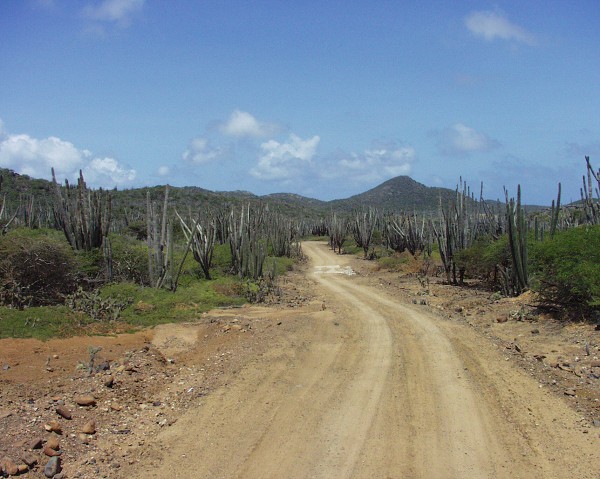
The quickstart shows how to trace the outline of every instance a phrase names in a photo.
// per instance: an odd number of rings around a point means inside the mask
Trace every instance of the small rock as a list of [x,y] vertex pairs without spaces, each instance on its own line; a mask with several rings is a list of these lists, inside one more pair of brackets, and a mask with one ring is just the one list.
[[590,366],[594,368],[600,368],[600,360],[593,360],[592,362],[591,360]]
[[38,438],[36,438],[29,442],[28,448],[32,450],[39,449],[41,449],[43,445],[43,443],[42,439]]
[[593,422],[594,427],[600,427],[600,420],[596,419],[594,419]]
[[576,391],[573,389],[568,389],[564,391],[564,394],[570,396],[576,396]]
[[56,436],[51,436],[48,440],[47,439],[46,446],[52,448],[50,449],[59,450],[60,448],[60,444],[58,439]]
[[461,306],[459,306],[455,308],[455,312],[458,313],[462,313],[463,311],[463,307]]
[[89,444],[89,438],[86,434],[82,433],[79,433],[77,437],[78,437],[79,441],[84,444]]
[[30,468],[34,467],[37,463],[37,458],[35,455],[28,453],[23,453],[21,457],[21,460]]
[[43,427],[49,432],[54,432],[58,434],[62,434],[62,429],[60,423],[56,420],[51,420],[51,421]]
[[11,459],[7,458],[3,458],[1,462],[2,468],[6,474],[11,475],[17,475],[18,473],[18,468],[17,466]]
[[508,317],[504,316],[500,316],[496,318],[496,322],[499,323],[506,323],[508,321]]
[[58,414],[65,419],[70,420],[72,419],[72,414],[70,410],[64,406],[58,406],[56,409],[57,414]]
[[514,346],[515,350],[520,353],[521,351],[522,353],[522,349],[518,343],[515,343]]
[[93,396],[89,395],[84,395],[80,396],[76,396],[74,399],[75,403],[79,405],[80,406],[87,406],[85,407],[97,405],[96,404],[96,400]]
[[17,470],[17,474],[22,474],[28,471],[29,469],[29,467],[25,464],[20,464],[17,466],[18,472]]
[[531,334],[535,334],[534,335],[540,334],[540,333],[539,329],[533,329],[532,331],[531,329]]
[[104,386],[108,388],[112,388],[114,384],[114,377],[112,376],[108,376],[104,381]]
[[4,364],[2,368],[5,372],[6,371],[10,369],[10,365],[6,364]]
[[60,472],[61,468],[60,458],[58,457],[52,457],[48,462],[45,467],[44,470],[44,475],[48,478],[52,478],[57,474]]
[[58,456],[62,454],[60,451],[55,450],[48,446],[45,446],[42,453],[49,457],[53,457]]
[[82,428],[81,427],[81,432],[87,434],[92,435],[96,433],[96,424],[94,420],[91,420],[84,424]]
[[110,408],[115,411],[120,411],[124,408],[121,405],[112,403],[110,406]]

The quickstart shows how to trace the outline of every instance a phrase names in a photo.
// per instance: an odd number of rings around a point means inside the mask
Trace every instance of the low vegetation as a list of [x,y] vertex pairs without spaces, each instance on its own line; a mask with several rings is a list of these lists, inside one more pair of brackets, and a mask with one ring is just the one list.
[[[380,268],[407,271],[421,278],[441,274],[447,283],[459,286],[475,278],[492,291],[505,295],[518,295],[527,290],[535,291],[541,307],[551,308],[566,318],[598,319],[600,311],[600,177],[586,157],[587,174],[584,178],[580,203],[561,207],[560,189],[550,208],[527,212],[521,201],[520,185],[515,199],[506,192],[505,203],[484,201],[482,188],[478,200],[461,179],[452,199],[445,196],[436,213],[379,210],[365,206],[348,213],[341,210],[309,218],[282,213],[256,202],[215,205],[213,196],[210,205],[177,204],[183,192],[176,190],[146,189],[145,204],[139,202],[113,210],[113,192],[88,190],[82,175],[76,186],[33,183],[28,194],[23,179],[13,175],[10,180],[22,189],[16,201],[14,192],[0,197],[0,336],[45,337],[89,331],[102,332],[155,325],[164,322],[192,320],[213,307],[237,306],[247,301],[260,302],[277,293],[277,279],[301,256],[300,237],[327,237],[335,252],[359,254],[365,259],[378,261]],[[51,194],[51,203],[35,201],[35,192]]]

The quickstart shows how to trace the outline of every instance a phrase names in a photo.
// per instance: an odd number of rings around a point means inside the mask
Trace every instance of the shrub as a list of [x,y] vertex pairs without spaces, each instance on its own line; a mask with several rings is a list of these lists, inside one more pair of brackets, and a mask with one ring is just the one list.
[[111,234],[109,237],[112,254],[112,280],[116,281],[131,282],[143,285],[149,284],[148,257],[148,247],[144,242],[130,236],[125,235]]
[[600,311],[600,226],[583,226],[556,233],[554,238],[532,243],[530,250],[530,269],[532,273],[532,289],[537,292],[542,303],[553,306],[567,309],[571,312],[577,312],[585,316]]
[[15,230],[0,238],[0,303],[21,309],[25,307],[59,304],[64,301],[65,296],[75,291],[77,284],[76,263],[74,253],[61,235],[51,230],[32,230],[23,228]]

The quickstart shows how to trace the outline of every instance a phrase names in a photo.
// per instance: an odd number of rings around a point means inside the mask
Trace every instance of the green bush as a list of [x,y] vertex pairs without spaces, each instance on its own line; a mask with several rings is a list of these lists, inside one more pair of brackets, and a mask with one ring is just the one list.
[[498,266],[505,268],[510,265],[511,260],[507,236],[503,235],[497,241],[492,238],[480,238],[470,247],[455,253],[454,260],[458,268],[464,269],[466,278],[476,278],[484,280],[488,282],[490,287],[495,288],[500,280],[498,273]]
[[64,301],[65,296],[75,291],[77,284],[77,263],[73,252],[60,233],[52,230],[36,230],[21,228],[12,231],[8,234],[0,238],[0,303],[21,309],[25,307],[59,304]]
[[112,280],[116,281],[131,282],[143,285],[149,284],[148,258],[148,248],[146,243],[133,237],[125,235],[111,234],[109,238],[112,255]]
[[537,292],[541,301],[549,305],[567,309],[573,312],[577,311],[585,316],[600,311],[600,226],[582,226],[565,231],[557,232],[553,238],[548,238],[542,242],[532,242],[530,249],[530,270],[532,278],[532,289]]

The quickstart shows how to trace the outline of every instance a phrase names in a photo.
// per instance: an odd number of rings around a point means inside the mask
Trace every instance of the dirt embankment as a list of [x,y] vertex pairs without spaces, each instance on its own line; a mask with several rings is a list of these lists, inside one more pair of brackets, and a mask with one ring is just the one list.
[[[303,245],[311,263],[285,280],[281,305],[213,312],[194,325],[165,325],[152,332],[114,338],[82,338],[44,343],[0,340],[0,362],[10,367],[0,373],[0,455],[22,465],[25,453],[39,462],[28,475],[39,478],[49,457],[30,446],[58,438],[64,477],[186,477],[227,478],[494,477],[597,478],[600,472],[598,413],[597,346],[593,328],[553,330],[555,323],[501,319],[511,316],[511,303],[491,302],[485,295],[431,284],[427,294],[416,282],[400,280],[395,274],[372,271],[372,263],[332,254],[321,242]],[[102,346],[90,375],[88,346]],[[571,358],[578,346],[573,340],[584,341],[590,356]],[[92,396],[94,405],[78,406],[75,400],[81,395]],[[82,434],[82,426],[94,420],[96,433]],[[60,423],[62,434],[44,430],[53,421]],[[55,412],[60,405],[71,411],[70,421]]]

